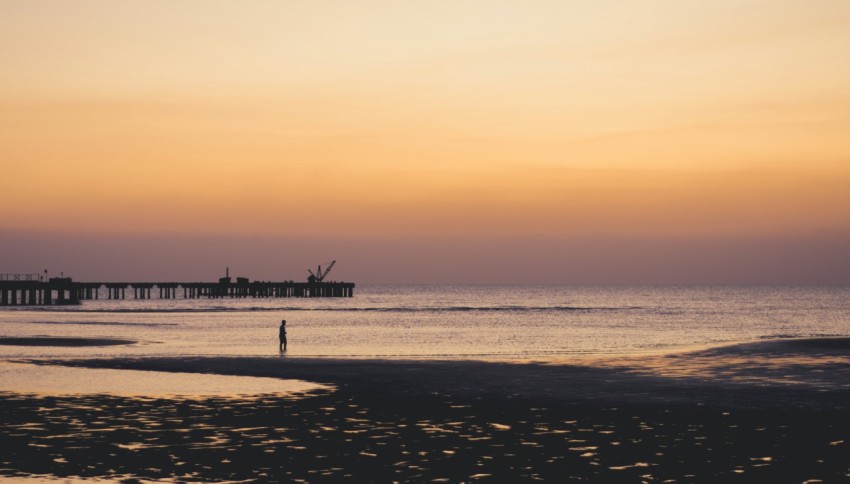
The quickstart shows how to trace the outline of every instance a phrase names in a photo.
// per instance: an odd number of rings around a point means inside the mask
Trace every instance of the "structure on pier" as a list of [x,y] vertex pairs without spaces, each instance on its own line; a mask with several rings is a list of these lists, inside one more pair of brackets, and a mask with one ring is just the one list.
[[[264,281],[251,281],[246,278],[240,277],[233,283],[228,275],[217,282],[76,282],[69,278],[51,278],[47,280],[35,274],[0,274],[0,306],[33,306],[79,304],[83,300],[104,299],[127,299],[130,293],[134,300],[152,299],[152,289],[156,288],[157,299],[178,299],[178,289],[182,288],[182,299],[213,298],[235,298],[338,297],[353,297],[355,283],[314,281],[303,283],[291,281],[278,282]],[[100,293],[105,288],[105,294]],[[133,289],[131,293],[126,289]]]

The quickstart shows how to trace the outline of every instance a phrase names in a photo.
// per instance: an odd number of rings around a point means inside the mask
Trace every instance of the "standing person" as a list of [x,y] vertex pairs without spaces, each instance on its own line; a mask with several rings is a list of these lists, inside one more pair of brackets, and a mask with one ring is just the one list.
[[287,340],[286,335],[286,320],[282,320],[279,330],[280,351],[286,351]]

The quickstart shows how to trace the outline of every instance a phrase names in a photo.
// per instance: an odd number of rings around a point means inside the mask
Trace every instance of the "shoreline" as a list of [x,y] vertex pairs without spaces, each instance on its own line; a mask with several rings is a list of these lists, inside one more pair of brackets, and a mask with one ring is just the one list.
[[0,437],[6,455],[0,457],[0,476],[56,475],[121,479],[205,481],[331,480],[386,481],[573,480],[597,482],[731,482],[782,482],[820,479],[826,482],[847,478],[846,455],[850,429],[846,416],[850,400],[850,337],[749,343],[671,355],[568,364],[459,361],[338,360],[281,357],[164,357],[85,359],[31,362],[91,368],[132,369],[300,379],[329,385],[334,388],[297,396],[264,395],[239,401],[223,397],[196,399],[128,398],[105,395],[55,396],[0,394],[0,416],[7,424]]
[[574,402],[719,404],[724,405],[829,407],[842,404],[850,391],[850,338],[831,337],[772,340],[734,344],[681,352],[608,358],[599,356],[586,356],[552,361],[332,358],[273,356],[160,356],[52,359],[33,359],[19,358],[14,361],[43,365],[228,375],[304,380],[326,385],[352,387],[390,397],[440,392],[479,396],[541,399],[558,403]]

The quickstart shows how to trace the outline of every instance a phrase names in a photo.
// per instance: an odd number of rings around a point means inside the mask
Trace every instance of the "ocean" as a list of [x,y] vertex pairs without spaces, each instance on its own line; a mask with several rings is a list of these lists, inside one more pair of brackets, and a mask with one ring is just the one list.
[[850,287],[822,286],[459,286],[437,285],[358,285],[353,298],[300,299],[292,298],[107,300],[105,289],[98,299],[75,306],[36,308],[21,307],[0,309],[0,337],[56,336],[75,337],[112,337],[139,341],[134,345],[99,347],[46,347],[0,346],[0,358],[30,357],[224,355],[278,355],[277,333],[281,318],[287,320],[289,346],[286,356],[321,357],[460,359],[553,361],[577,355],[609,355],[675,351],[710,345],[795,337],[850,336]]

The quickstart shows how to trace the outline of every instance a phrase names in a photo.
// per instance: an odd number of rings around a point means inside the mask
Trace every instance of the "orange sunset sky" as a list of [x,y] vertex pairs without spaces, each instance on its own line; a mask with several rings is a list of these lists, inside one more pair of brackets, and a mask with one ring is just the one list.
[[64,272],[79,279],[144,279],[213,280],[228,265],[252,279],[301,279],[314,264],[338,258],[335,277],[358,282],[579,283],[850,283],[850,1],[840,0],[785,1],[435,1],[431,2],[265,1],[2,1],[0,8],[0,272]]

